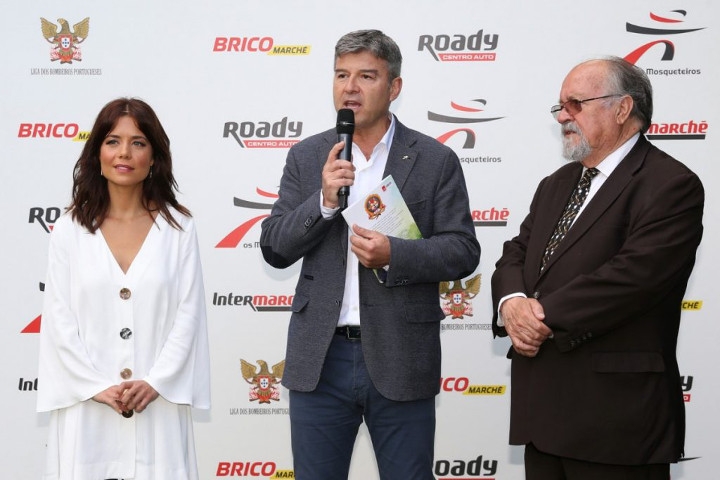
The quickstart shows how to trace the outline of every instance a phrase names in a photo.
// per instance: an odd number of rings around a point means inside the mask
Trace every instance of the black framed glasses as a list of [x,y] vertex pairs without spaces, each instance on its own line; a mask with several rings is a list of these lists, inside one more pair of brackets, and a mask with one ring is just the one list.
[[564,108],[569,114],[574,116],[581,112],[583,103],[588,102],[595,100],[616,97],[625,96],[622,94],[611,94],[582,100],[576,99],[570,99],[565,102],[551,107],[550,112],[556,120],[559,115],[560,111]]

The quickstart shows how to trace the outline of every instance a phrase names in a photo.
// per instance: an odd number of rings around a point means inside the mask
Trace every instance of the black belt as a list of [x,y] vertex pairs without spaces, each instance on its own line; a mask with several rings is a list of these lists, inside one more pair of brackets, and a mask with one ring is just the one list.
[[335,328],[335,334],[343,336],[350,340],[361,340],[361,326],[353,326],[347,325],[345,326]]

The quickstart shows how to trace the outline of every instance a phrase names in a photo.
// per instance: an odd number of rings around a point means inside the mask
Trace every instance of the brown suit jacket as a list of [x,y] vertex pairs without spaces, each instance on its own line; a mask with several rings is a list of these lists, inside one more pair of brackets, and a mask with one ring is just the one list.
[[544,248],[571,193],[580,178],[582,167],[579,163],[567,164],[540,182],[518,236],[506,242],[491,281],[494,307],[493,331],[496,336],[508,335],[497,323],[497,304],[503,296],[520,291],[539,300],[555,337],[546,341],[535,358],[523,357],[512,350],[510,444],[534,443],[539,450],[564,457],[603,463],[631,465],[675,462],[683,455],[685,419],[676,348],[683,295],[695,261],[695,253],[701,239],[704,190],[699,179],[690,169],[653,146],[642,136],[594,196],[540,274],[540,263]]

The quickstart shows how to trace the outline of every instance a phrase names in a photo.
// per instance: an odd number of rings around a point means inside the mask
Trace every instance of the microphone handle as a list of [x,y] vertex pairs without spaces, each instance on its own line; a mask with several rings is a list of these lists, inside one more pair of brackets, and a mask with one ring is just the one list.
[[[344,141],[345,145],[338,156],[339,159],[351,161],[352,159],[351,155],[352,147],[352,134],[346,133],[340,133],[338,136],[338,142]],[[340,210],[347,208],[349,192],[349,186],[341,186],[338,192],[338,198]]]
[[338,142],[344,141],[345,144],[338,157],[339,159],[351,161],[352,159],[351,155],[352,149],[352,143],[353,135],[349,133],[339,133],[338,136]]

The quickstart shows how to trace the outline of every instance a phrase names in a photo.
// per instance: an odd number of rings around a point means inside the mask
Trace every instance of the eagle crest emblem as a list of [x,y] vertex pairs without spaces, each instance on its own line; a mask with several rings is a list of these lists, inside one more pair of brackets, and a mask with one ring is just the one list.
[[450,315],[452,319],[463,319],[465,315],[469,316],[473,316],[472,300],[479,293],[481,284],[481,273],[465,281],[465,287],[463,287],[461,280],[441,282],[439,288],[441,300],[441,307],[446,317]]
[[243,378],[251,385],[249,395],[250,401],[258,401],[259,404],[270,404],[272,400],[279,401],[280,394],[277,386],[282,378],[285,362],[284,360],[272,366],[270,370],[266,361],[262,360],[257,360],[258,367],[242,359],[241,360],[241,370]]
[[63,18],[58,18],[59,30],[57,25],[41,17],[41,27],[43,36],[52,46],[50,54],[51,61],[55,61],[60,60],[60,64],[70,64],[74,61],[82,61],[81,49],[77,46],[87,38],[89,31],[89,16],[74,25],[71,31],[68,21]]
[[365,210],[368,216],[368,220],[375,220],[384,212],[386,207],[383,203],[381,197],[377,194],[371,194],[366,198],[365,205]]

